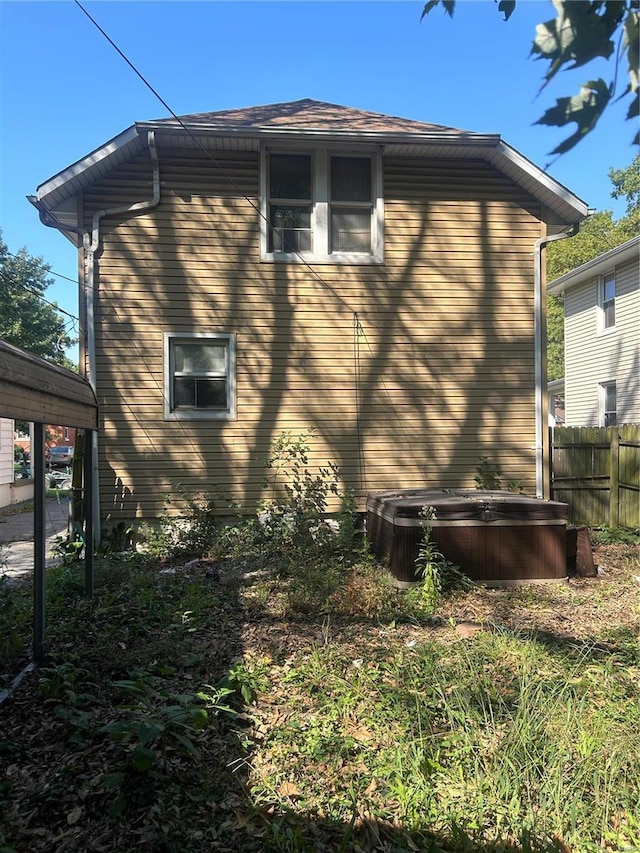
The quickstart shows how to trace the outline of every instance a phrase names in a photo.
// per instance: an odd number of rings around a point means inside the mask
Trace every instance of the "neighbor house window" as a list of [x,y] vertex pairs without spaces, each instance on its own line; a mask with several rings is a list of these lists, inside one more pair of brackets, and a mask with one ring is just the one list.
[[382,228],[383,212],[381,162],[379,153],[349,153],[320,149],[307,151],[264,151],[262,163],[262,211],[263,215],[262,258],[269,260],[360,263],[377,263],[382,261]]
[[164,350],[165,370],[164,394],[165,398],[165,417],[171,419],[187,418],[204,419],[227,419],[235,417],[235,337],[230,334],[194,334],[166,333]]
[[605,427],[616,425],[617,421],[617,402],[616,381],[606,382],[600,384],[600,425]]
[[601,298],[600,302],[601,312],[601,329],[604,330],[615,327],[615,313],[616,285],[615,274],[611,273],[602,277],[601,284]]

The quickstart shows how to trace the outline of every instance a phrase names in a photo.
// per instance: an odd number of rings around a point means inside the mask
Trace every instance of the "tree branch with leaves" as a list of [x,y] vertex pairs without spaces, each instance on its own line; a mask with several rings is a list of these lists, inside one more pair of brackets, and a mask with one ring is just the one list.
[[[563,70],[571,70],[585,66],[597,59],[613,60],[612,80],[606,81],[602,77],[587,80],[574,95],[560,98],[538,119],[537,124],[560,127],[576,123],[577,129],[549,153],[560,156],[570,150],[593,129],[617,94],[617,100],[629,98],[626,120],[638,119],[640,112],[640,0],[551,0],[556,17],[537,25],[531,52],[533,59],[546,61],[548,65],[539,94]],[[452,18],[457,0],[429,0],[423,8],[422,19],[439,6]],[[516,10],[518,0],[495,0],[506,22]],[[618,95],[620,71],[626,60],[628,81],[622,92]],[[633,139],[633,144],[640,144],[640,130]]]
[[55,303],[51,303],[44,298],[45,291],[54,281],[49,275],[50,267],[40,258],[30,255],[24,247],[15,254],[10,253],[0,230],[0,339],[68,368],[76,370],[75,366],[65,354],[66,350],[76,342],[69,334],[66,324]]

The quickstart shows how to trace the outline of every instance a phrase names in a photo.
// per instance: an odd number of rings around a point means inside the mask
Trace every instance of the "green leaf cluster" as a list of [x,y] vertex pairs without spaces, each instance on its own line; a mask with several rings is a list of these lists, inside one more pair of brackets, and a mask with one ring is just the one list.
[[[578,128],[550,153],[560,155],[570,150],[594,128],[616,94],[620,68],[626,59],[628,81],[619,98],[630,98],[626,120],[637,119],[640,114],[638,81],[640,76],[640,0],[551,0],[555,13],[554,17],[537,25],[530,55],[535,59],[545,61],[548,65],[540,92],[562,70],[571,70],[585,66],[597,59],[613,60],[612,80],[607,81],[602,78],[591,79],[582,84],[578,93],[557,99],[555,105],[546,110],[536,123],[557,127],[575,123]],[[421,14],[423,18],[440,5],[451,18],[454,13],[456,0],[428,0]],[[498,9],[508,20],[516,9],[516,0],[499,0]],[[640,133],[636,133],[634,144],[640,144]]]
[[66,350],[76,342],[69,334],[65,320],[59,312],[56,305],[45,300],[44,293],[54,280],[49,276],[50,267],[40,258],[30,255],[24,247],[15,254],[11,253],[0,232],[0,339],[68,368],[76,369],[65,354]]

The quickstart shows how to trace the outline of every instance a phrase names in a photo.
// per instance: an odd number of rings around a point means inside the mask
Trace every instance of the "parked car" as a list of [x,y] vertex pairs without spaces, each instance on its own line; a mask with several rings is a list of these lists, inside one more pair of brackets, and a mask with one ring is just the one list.
[[50,467],[66,467],[71,465],[74,457],[74,446],[56,446],[49,449],[48,459]]
[[72,488],[72,474],[58,470],[51,471],[46,474],[46,484],[47,488],[65,490]]

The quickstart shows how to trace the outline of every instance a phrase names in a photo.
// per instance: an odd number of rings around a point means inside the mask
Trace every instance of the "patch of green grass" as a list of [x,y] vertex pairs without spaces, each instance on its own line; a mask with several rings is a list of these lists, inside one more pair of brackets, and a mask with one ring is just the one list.
[[0,511],[0,519],[9,516],[11,516],[25,512],[32,512],[34,508],[33,501],[30,501],[21,503],[16,506],[3,507]]
[[[409,595],[397,593],[385,571],[361,553],[328,555],[324,577],[320,558],[298,570],[245,553],[188,566],[129,554],[98,560],[95,599],[84,599],[82,565],[60,565],[47,574],[49,660],[27,682],[16,710],[0,708],[11,720],[11,735],[0,746],[25,771],[0,792],[7,844],[42,852],[55,835],[32,836],[20,820],[25,807],[40,828],[52,826],[58,834],[78,822],[72,853],[138,840],[157,850],[200,851],[205,843],[228,845],[237,850],[322,850],[557,851],[631,850],[639,844],[640,782],[636,743],[640,722],[640,644],[632,628],[601,636],[599,644],[561,644],[493,627],[464,641],[444,619],[436,632],[417,617]],[[513,606],[548,609],[571,592],[554,588],[510,592]],[[12,589],[12,607],[29,613],[30,592],[27,586]],[[55,811],[62,799],[68,805],[60,818]],[[24,752],[34,730],[38,739]]]
[[[261,682],[232,661],[237,650],[238,608],[234,608],[237,586],[232,578],[223,593],[202,571],[162,574],[162,565],[132,557],[118,561],[98,561],[95,597],[91,602],[83,597],[83,569],[80,564],[59,566],[47,572],[47,661],[21,684],[22,698],[12,710],[13,697],[0,707],[3,734],[0,753],[15,750],[15,760],[25,764],[25,772],[11,781],[1,796],[6,839],[19,849],[49,850],[56,833],[90,815],[103,815],[101,831],[118,838],[118,822],[147,813],[147,832],[163,850],[164,822],[175,820],[181,811],[196,823],[204,824],[209,801],[230,795],[239,788],[227,766],[243,752],[234,722],[249,694]],[[6,642],[5,626],[17,621],[12,611],[20,611],[22,622],[17,634],[28,638],[31,600],[29,584],[10,588],[5,608],[0,605],[2,671],[10,671],[15,655]],[[27,803],[42,832],[34,837],[20,819]],[[81,834],[76,850],[91,850],[95,831]],[[59,824],[51,808],[61,800],[68,804]],[[39,750],[56,752],[52,761],[38,760]],[[174,841],[166,849],[200,849]],[[35,725],[40,733],[32,745],[30,731]]]
[[[633,849],[639,838],[640,775],[636,747],[640,710],[635,672],[618,669],[592,655],[552,654],[542,646],[509,635],[486,632],[470,644],[427,643],[385,659],[349,659],[333,644],[304,656],[280,681],[281,714],[291,711],[284,724],[269,733],[254,768],[253,795],[264,804],[284,802],[293,790],[300,808],[313,812],[319,809],[332,820],[348,822],[353,806],[383,821],[398,820],[413,838],[435,832],[448,839],[461,832],[470,844],[485,847],[510,838],[517,849],[550,849],[557,838],[572,850]],[[309,770],[321,766],[322,778]]]
[[[194,853],[207,849],[249,851],[432,851],[436,853],[629,853],[640,848],[640,764],[636,745],[640,728],[640,624],[637,620],[637,547],[616,544],[608,576],[567,584],[500,590],[448,590],[449,569],[425,543],[423,565],[430,560],[429,583],[400,593],[389,574],[366,553],[346,501],[336,526],[327,525],[318,512],[335,483],[336,469],[326,469],[327,489],[307,467],[305,445],[294,444],[289,458],[286,443],[279,450],[295,477],[284,508],[272,503],[265,518],[220,524],[209,501],[190,503],[190,515],[147,537],[145,554],[119,552],[130,529],[116,530],[105,553],[96,561],[95,598],[84,598],[83,566],[71,560],[47,572],[47,659],[0,709],[0,754],[11,770],[0,784],[0,848],[93,853],[107,849]],[[28,584],[0,587],[0,671],[9,673],[29,642],[32,590]],[[623,590],[625,622],[617,620]]]
[[640,529],[624,528],[611,528],[604,526],[591,528],[590,533],[590,537],[592,544],[630,544],[628,545],[640,544]]

